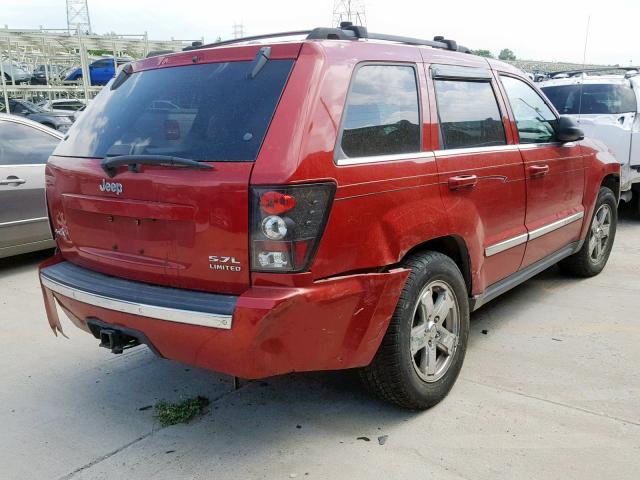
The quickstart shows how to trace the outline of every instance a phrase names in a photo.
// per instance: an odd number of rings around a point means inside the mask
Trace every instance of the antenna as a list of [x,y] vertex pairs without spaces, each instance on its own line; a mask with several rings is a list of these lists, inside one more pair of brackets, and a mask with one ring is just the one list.
[[334,0],[333,17],[333,25],[338,26],[343,22],[350,22],[355,25],[362,26],[366,26],[367,22],[366,23],[365,2],[362,0]]
[[[590,23],[590,14],[587,20],[584,48],[583,53],[583,72],[586,68],[586,59],[588,42]],[[581,121],[582,107],[582,100],[583,94],[584,78],[583,78],[580,84],[579,106],[578,113],[578,125]],[[582,76],[584,77],[584,72]]]
[[87,0],[66,0],[67,12],[67,22],[69,34],[74,33],[81,32],[85,34],[92,34]]

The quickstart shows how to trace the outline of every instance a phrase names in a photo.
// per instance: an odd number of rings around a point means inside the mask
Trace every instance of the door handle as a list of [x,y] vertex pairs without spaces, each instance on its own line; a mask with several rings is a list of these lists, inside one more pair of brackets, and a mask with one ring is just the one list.
[[549,165],[544,164],[546,165],[534,165],[529,167],[529,171],[532,178],[539,178],[544,176],[547,175],[550,169]]
[[474,188],[478,181],[478,177],[475,175],[462,175],[460,176],[456,176],[448,178],[448,185],[450,190],[456,190],[464,188]]
[[17,186],[26,183],[26,180],[17,177],[12,175],[10,175],[4,180],[0,180],[0,185],[6,185]]

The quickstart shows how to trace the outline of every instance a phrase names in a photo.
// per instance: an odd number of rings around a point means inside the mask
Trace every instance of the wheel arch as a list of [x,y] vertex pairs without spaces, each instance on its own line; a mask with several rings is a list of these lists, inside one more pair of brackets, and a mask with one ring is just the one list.
[[608,174],[603,178],[600,186],[610,188],[613,192],[616,198],[616,201],[620,201],[621,192],[620,191],[620,176],[615,174]]
[[468,294],[471,295],[472,289],[471,262],[467,246],[463,238],[455,235],[447,235],[428,240],[416,245],[406,252],[403,258],[420,251],[435,251],[444,254],[453,260],[460,270],[466,285]]

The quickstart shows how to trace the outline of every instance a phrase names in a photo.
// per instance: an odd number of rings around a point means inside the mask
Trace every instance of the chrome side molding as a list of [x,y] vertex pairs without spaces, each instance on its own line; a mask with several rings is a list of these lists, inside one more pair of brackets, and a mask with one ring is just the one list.
[[540,237],[572,223],[581,219],[584,217],[584,212],[582,211],[559,220],[552,223],[529,232],[529,241]]
[[525,233],[498,243],[485,248],[485,256],[489,257],[520,245],[528,241],[528,235],[529,234]]
[[362,157],[340,158],[335,161],[336,165],[341,166],[386,162],[419,159],[425,159],[434,158],[434,152],[429,151],[425,152],[421,152],[385,155],[381,155]]
[[581,219],[584,217],[584,211],[581,211],[539,228],[531,231],[489,246],[485,248],[485,256],[488,257],[492,256],[530,241],[552,232]]

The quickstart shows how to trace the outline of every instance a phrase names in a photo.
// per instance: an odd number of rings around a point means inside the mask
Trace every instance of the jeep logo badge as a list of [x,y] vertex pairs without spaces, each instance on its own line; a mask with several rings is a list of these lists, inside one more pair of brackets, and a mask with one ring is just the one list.
[[107,182],[104,178],[99,186],[99,190],[103,192],[111,192],[115,193],[119,196],[123,191],[123,186],[121,183],[111,182]]

